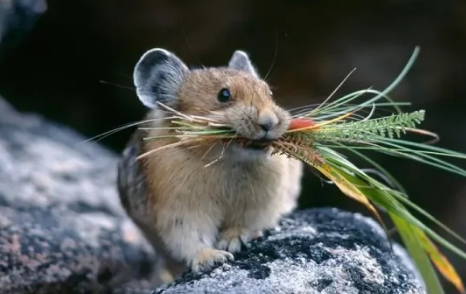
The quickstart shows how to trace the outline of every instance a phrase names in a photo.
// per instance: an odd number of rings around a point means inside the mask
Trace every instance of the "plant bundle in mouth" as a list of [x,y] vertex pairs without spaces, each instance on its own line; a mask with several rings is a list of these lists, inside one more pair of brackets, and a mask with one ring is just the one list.
[[[413,209],[465,244],[466,241],[446,227],[432,216],[409,200],[402,186],[384,168],[362,153],[364,151],[374,151],[397,157],[410,159],[466,177],[466,170],[445,161],[440,157],[450,157],[466,159],[466,155],[427,144],[401,139],[402,135],[410,133],[430,136],[437,140],[437,134],[416,127],[425,119],[425,111],[421,110],[408,113],[402,112],[399,107],[410,103],[393,102],[387,95],[404,77],[418,54],[418,47],[415,52],[401,74],[388,88],[381,92],[370,89],[355,92],[331,102],[330,97],[323,103],[315,107],[302,107],[290,111],[292,118],[288,129],[282,137],[269,141],[253,141],[237,134],[231,126],[217,122],[209,118],[183,114],[159,103],[163,107],[171,114],[171,126],[158,129],[169,129],[168,135],[144,138],[148,140],[171,137],[178,138],[174,142],[142,154],[139,158],[146,157],[158,150],[186,144],[208,145],[220,141],[226,149],[231,142],[250,148],[267,150],[271,149],[273,154],[283,154],[301,160],[333,182],[344,194],[365,205],[378,219],[383,224],[376,207],[387,213],[393,222],[406,247],[422,276],[429,293],[444,293],[436,273],[435,268],[460,291],[464,292],[462,281],[452,266],[432,242],[431,238],[466,259],[466,254],[411,214],[408,209]],[[339,150],[345,151],[355,154],[373,166],[377,174],[384,178],[384,183],[370,176],[367,171],[356,167]],[[382,107],[393,107],[394,112],[376,117],[379,111],[388,111]],[[375,96],[357,104],[353,102],[369,94]],[[383,98],[387,102],[380,102]]]

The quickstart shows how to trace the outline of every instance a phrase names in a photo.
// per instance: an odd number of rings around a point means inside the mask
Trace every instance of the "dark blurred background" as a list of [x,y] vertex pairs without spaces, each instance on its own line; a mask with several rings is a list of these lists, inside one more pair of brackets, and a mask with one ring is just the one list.
[[[154,47],[162,47],[174,52],[192,67],[225,65],[236,48],[247,51],[263,76],[272,68],[268,79],[280,104],[289,107],[322,102],[353,68],[357,69],[336,95],[340,95],[371,86],[381,90],[390,84],[401,71],[418,44],[421,48],[420,55],[410,73],[391,95],[396,100],[411,101],[414,105],[406,110],[426,109],[426,120],[422,126],[441,135],[440,146],[466,153],[466,1],[454,0],[305,1],[295,0],[280,1],[222,0],[188,1],[148,0],[114,1],[0,0],[0,78],[0,95],[21,111],[39,113],[52,120],[71,127],[89,138],[124,124],[141,119],[146,111],[135,95],[131,78],[133,66],[145,51]],[[466,179],[412,162],[373,154],[376,160],[398,177],[414,201],[461,234],[466,236]],[[300,207],[333,206],[366,213],[360,205],[345,197],[333,186],[323,185],[311,172],[306,173]],[[119,153],[133,129],[126,129],[99,142]],[[466,280],[466,262],[444,251]]]

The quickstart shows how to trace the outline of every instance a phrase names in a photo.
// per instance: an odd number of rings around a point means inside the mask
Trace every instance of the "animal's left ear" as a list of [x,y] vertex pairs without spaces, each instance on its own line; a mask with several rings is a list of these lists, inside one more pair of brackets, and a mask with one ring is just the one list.
[[241,50],[236,50],[230,60],[228,66],[233,69],[243,71],[245,71],[251,74],[256,77],[259,77],[257,71],[254,67],[247,53]]

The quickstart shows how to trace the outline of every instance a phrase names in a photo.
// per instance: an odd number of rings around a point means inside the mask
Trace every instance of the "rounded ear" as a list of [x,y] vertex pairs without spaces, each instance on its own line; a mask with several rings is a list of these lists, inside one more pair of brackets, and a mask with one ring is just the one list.
[[228,67],[236,70],[249,72],[251,74],[256,77],[259,77],[257,71],[254,67],[247,53],[241,50],[236,50],[232,56],[229,62]]
[[175,55],[164,49],[156,48],[148,51],[141,57],[134,68],[133,77],[134,83],[138,97],[144,105],[150,108],[158,107],[157,101],[173,108],[177,103],[177,93],[186,75],[189,71],[188,67]]

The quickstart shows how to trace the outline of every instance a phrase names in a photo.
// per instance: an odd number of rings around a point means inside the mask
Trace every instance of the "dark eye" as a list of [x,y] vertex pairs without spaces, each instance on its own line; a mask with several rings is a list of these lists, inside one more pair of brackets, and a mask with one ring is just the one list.
[[224,88],[220,90],[217,96],[218,101],[222,103],[226,103],[226,102],[230,101],[231,97],[231,94],[229,90],[230,89]]

